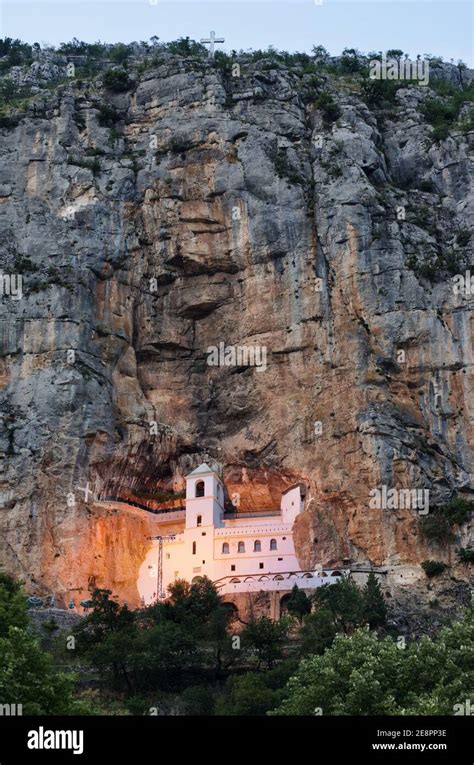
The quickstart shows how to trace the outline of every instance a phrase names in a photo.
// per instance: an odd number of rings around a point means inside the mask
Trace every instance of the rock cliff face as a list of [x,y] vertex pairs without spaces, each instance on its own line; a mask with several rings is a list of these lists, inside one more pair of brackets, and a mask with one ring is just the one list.
[[[23,577],[30,592],[54,592],[63,602],[74,593],[84,595],[91,580],[136,603],[135,582],[151,528],[145,513],[103,512],[91,497],[141,498],[160,492],[169,499],[184,488],[183,475],[204,460],[221,465],[229,495],[240,494],[240,509],[278,508],[281,490],[301,479],[308,487],[306,512],[295,523],[296,546],[302,566],[341,564],[342,559],[391,567],[416,565],[426,558],[449,559],[453,549],[428,547],[419,532],[419,515],[415,509],[371,509],[368,492],[377,486],[430,489],[430,506],[473,490],[473,296],[453,291],[452,275],[463,274],[472,261],[468,230],[474,213],[472,148],[474,132],[455,128],[437,143],[421,109],[433,92],[416,85],[399,89],[390,108],[368,105],[353,79],[323,74],[315,78],[296,66],[242,60],[240,76],[211,62],[162,55],[161,62],[135,71],[125,92],[107,91],[101,77],[45,85],[66,63],[33,67],[27,74],[36,84],[36,94],[16,123],[1,129],[2,182],[0,189],[3,275],[22,275],[22,299],[4,293],[1,302],[2,483],[1,562],[7,572]],[[259,348],[265,365],[209,366],[209,348],[220,345]],[[319,93],[330,92],[339,109],[334,118],[317,106]],[[459,530],[456,546],[469,542],[469,525]]]

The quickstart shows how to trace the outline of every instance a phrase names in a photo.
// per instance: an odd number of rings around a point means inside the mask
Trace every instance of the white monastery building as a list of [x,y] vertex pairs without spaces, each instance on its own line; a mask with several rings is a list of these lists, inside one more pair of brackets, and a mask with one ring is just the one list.
[[221,594],[275,590],[290,591],[295,583],[301,588],[308,589],[335,582],[341,575],[340,571],[301,570],[295,552],[292,529],[296,516],[304,510],[304,487],[300,484],[288,488],[282,495],[280,512],[240,513],[224,514],[224,487],[218,475],[206,464],[202,464],[186,477],[186,495],[185,526],[183,532],[163,537],[155,541],[140,569],[138,587],[142,602],[147,605],[166,595],[168,586],[178,578],[192,582],[205,575],[214,582]]

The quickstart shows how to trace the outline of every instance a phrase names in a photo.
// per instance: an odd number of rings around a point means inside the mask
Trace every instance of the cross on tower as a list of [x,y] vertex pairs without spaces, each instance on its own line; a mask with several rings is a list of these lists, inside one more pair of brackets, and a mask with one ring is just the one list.
[[215,43],[224,43],[226,39],[222,38],[215,38],[215,32],[211,30],[209,38],[201,38],[200,42],[204,44],[210,44],[209,53],[209,58],[213,58],[215,50]]

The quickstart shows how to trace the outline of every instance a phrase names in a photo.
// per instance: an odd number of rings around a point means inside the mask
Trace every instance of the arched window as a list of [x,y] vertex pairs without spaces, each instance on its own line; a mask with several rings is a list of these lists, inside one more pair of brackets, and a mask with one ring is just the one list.
[[270,542],[270,550],[277,550],[277,540],[275,539],[271,539]]
[[274,577],[274,580],[282,580],[285,578],[281,575],[279,574]]
[[255,540],[254,545],[254,552],[261,552],[261,541],[259,540]]
[[239,541],[241,542],[238,542],[238,548],[237,552],[240,553],[245,553],[245,544],[243,541]]
[[230,580],[230,583],[240,583],[241,580],[238,578],[234,578]]
[[197,517],[197,526],[201,526],[202,522],[202,517],[203,516],[199,515]]
[[205,488],[205,484],[204,481],[198,481],[195,486],[195,497],[204,497]]
[[229,545],[229,543],[223,543],[222,546],[222,554],[229,554],[230,550]]
[[195,540],[192,544],[192,553],[193,555],[196,554],[196,544]]

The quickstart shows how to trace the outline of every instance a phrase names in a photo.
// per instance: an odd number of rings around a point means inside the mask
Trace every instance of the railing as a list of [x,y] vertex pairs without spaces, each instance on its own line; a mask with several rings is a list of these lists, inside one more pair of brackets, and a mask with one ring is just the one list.
[[237,519],[242,520],[247,518],[266,517],[274,517],[282,515],[280,510],[273,511],[268,511],[262,510],[264,511],[234,512],[224,512],[223,516],[223,520],[232,520]]
[[111,502],[121,504],[123,504],[145,510],[154,514],[185,513],[185,508],[173,508],[155,509],[134,501],[124,499],[110,496],[98,498],[97,502]]
[[[285,582],[293,582],[296,580],[304,580],[310,586],[311,581],[316,579],[321,580],[324,584],[324,580],[337,579],[348,575],[349,569],[339,569],[327,570],[323,569],[310,571],[306,570],[278,572],[272,572],[253,574],[241,574],[235,573],[213,581],[217,588],[232,584],[257,583],[265,584],[273,581]],[[237,578],[240,582],[234,582]]]

